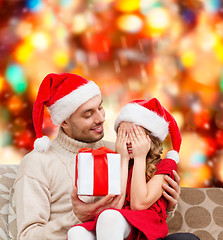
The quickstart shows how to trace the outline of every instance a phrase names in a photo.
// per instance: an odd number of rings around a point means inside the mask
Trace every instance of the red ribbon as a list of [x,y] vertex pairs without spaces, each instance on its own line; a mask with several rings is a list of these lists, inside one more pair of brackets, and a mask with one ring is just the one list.
[[[108,164],[107,153],[117,153],[106,147],[101,147],[97,149],[85,148],[79,149],[79,153],[92,153],[94,160],[94,178],[93,195],[96,196],[100,196],[107,195],[108,193]],[[77,188],[78,168],[78,155],[76,155],[75,181],[75,185]]]

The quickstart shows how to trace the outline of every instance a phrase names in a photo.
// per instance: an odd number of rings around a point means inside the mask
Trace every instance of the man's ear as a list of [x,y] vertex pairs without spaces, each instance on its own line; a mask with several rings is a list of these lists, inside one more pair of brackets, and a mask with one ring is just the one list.
[[68,129],[68,124],[67,120],[64,120],[61,125],[61,127],[66,129],[67,127]]

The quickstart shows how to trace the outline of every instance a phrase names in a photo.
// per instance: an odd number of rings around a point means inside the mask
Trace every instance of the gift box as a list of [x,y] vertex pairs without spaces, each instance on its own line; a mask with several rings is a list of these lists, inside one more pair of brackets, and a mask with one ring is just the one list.
[[108,194],[112,194],[119,195],[121,190],[121,160],[120,155],[110,149],[105,147],[102,147],[97,149],[84,148],[79,150],[79,154],[76,155],[76,160],[74,174],[74,179],[75,183],[74,183],[77,188],[77,195],[104,196]]

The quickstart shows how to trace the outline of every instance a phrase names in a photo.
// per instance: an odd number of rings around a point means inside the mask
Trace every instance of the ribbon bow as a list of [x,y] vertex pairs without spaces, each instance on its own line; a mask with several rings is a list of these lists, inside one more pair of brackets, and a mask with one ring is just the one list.
[[[117,154],[117,153],[106,147],[101,147],[97,149],[85,148],[79,149],[79,153],[92,153],[94,161],[94,187],[93,194],[94,196],[98,196],[107,195],[108,193],[108,174],[104,174],[109,172],[108,171],[108,164],[107,153],[110,153]],[[76,167],[75,172],[76,170],[75,179],[75,185],[77,188],[78,170],[78,155],[76,155]]]
[[109,153],[115,153],[116,155],[116,152],[106,147],[101,147],[97,149],[85,148],[83,148],[79,150],[79,153],[83,153],[84,152],[88,153],[92,153],[93,156],[97,155],[101,155]]

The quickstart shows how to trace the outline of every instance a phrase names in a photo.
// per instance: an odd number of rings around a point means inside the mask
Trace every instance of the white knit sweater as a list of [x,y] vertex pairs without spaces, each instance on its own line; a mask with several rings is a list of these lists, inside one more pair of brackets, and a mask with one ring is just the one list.
[[[79,142],[70,138],[64,133],[62,129],[59,129],[58,136],[53,142],[51,149],[46,153],[41,153],[34,150],[25,156],[20,165],[18,175],[15,184],[16,211],[17,217],[18,240],[65,240],[69,228],[75,224],[80,223],[73,213],[70,195],[73,187],[73,177],[75,156],[81,148],[87,147],[95,149],[104,146],[108,147],[114,150],[114,144],[104,141],[100,141],[96,143],[90,144]],[[86,202],[91,202],[95,201],[95,197],[82,197],[81,199]]]

